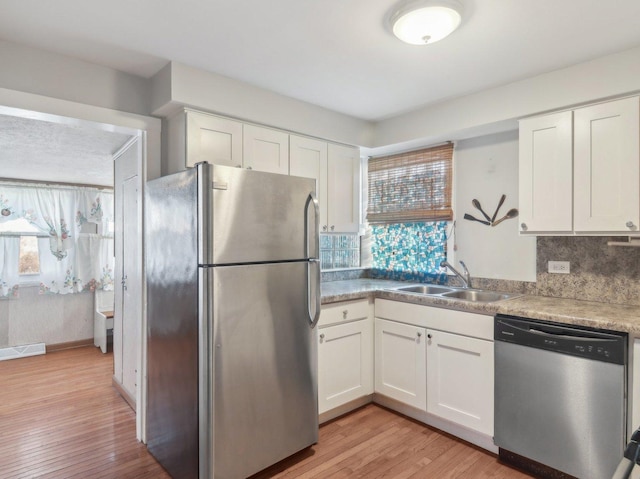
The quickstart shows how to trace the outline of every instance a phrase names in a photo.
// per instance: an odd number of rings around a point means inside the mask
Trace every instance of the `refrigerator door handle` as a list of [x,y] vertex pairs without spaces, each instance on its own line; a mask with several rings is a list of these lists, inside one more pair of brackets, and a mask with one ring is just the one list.
[[[321,301],[320,282],[321,280],[319,254],[319,205],[314,192],[310,192],[305,203],[305,213],[304,217],[305,225],[305,241],[306,255],[309,261],[307,276],[308,312],[312,330],[316,325],[320,317]],[[309,207],[312,203],[314,211],[314,229],[312,238],[309,234]],[[311,305],[311,298],[315,295],[315,310],[312,314]],[[312,282],[312,268],[315,269]],[[311,249],[312,245],[314,250],[312,255]],[[313,245],[310,244],[313,240]]]
[[[308,265],[308,311],[311,328],[312,330],[319,321],[321,309],[321,298],[320,283],[321,279],[320,270],[320,261],[317,259],[310,259]],[[312,314],[311,307],[311,298],[313,294],[315,297],[315,310]],[[315,274],[312,275],[311,269],[315,268]]]
[[[305,225],[304,232],[305,248],[306,258],[319,258],[319,213],[319,203],[314,193],[310,191],[305,204],[305,213],[304,217]],[[309,231],[309,206],[313,204],[314,212],[314,233],[312,238],[310,238]],[[311,247],[313,247],[314,250],[312,254]],[[313,246],[311,243],[313,240]]]

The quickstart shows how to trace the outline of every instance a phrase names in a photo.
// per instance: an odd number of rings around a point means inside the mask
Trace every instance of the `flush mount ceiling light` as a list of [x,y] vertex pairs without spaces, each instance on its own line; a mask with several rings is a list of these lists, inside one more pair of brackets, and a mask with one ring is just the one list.
[[412,0],[402,2],[393,10],[389,19],[391,28],[395,36],[407,43],[417,45],[431,44],[444,38],[450,34],[459,26],[461,19],[462,6],[457,0]]

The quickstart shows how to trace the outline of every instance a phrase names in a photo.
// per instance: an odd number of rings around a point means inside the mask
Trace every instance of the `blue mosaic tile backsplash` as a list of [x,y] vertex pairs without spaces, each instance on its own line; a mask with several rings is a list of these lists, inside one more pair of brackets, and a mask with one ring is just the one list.
[[447,274],[440,272],[439,263],[446,258],[446,243],[447,221],[438,222],[402,223],[372,226],[372,240],[371,244],[372,262],[371,276],[375,278],[428,282],[436,282],[445,283]]

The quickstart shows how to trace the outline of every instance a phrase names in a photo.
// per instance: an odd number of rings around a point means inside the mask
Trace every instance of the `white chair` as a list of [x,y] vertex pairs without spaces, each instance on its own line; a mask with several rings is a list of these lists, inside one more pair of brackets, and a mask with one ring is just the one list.
[[114,292],[112,291],[96,290],[94,298],[95,303],[94,324],[94,345],[100,348],[103,353],[107,353],[107,347],[108,331],[113,330],[114,318]]

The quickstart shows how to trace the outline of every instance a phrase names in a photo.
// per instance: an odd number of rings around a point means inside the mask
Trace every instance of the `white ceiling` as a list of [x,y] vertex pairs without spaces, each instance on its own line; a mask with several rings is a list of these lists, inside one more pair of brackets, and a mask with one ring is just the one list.
[[380,120],[440,101],[508,83],[632,47],[640,44],[640,0],[461,0],[465,9],[460,29],[443,41],[427,46],[409,46],[391,36],[384,22],[395,0],[111,0],[100,3],[82,0],[0,0],[0,38],[65,54],[149,78],[170,60],[224,75],[362,119]]
[[[148,78],[171,60],[236,79],[365,120],[381,120],[445,100],[508,83],[640,45],[640,0],[460,0],[464,7],[461,28],[441,42],[425,46],[407,46],[392,36],[385,21],[396,0],[111,0],[102,3],[83,0],[0,0],[0,39],[60,53]],[[0,177],[107,185],[112,185],[112,154],[128,141],[129,136],[75,124],[60,124],[0,114]]]
[[131,135],[99,129],[87,122],[78,122],[74,125],[9,115],[0,114],[0,177],[4,178],[82,184],[106,186],[113,186],[113,156],[131,139]]

